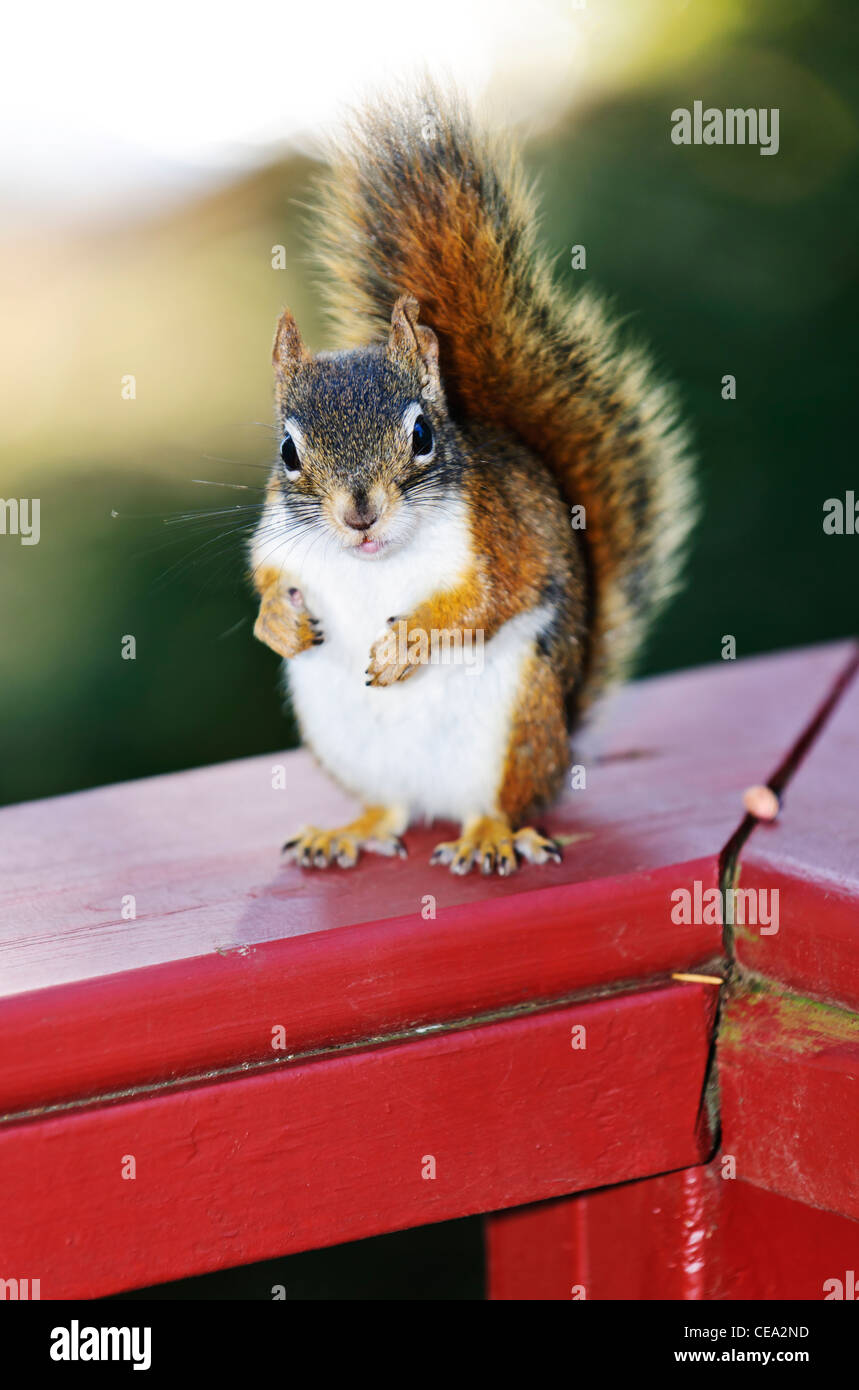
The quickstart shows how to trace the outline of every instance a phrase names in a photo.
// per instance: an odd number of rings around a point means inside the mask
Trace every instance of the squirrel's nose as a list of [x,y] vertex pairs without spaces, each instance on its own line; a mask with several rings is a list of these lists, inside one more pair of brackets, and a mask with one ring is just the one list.
[[378,513],[374,512],[370,513],[363,508],[350,507],[343,515],[344,523],[351,528],[362,532],[368,530],[378,518]]

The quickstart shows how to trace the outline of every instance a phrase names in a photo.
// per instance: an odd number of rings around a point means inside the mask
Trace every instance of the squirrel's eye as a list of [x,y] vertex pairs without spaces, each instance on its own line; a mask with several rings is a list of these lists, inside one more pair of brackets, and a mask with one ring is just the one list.
[[297,474],[300,470],[300,464],[297,451],[296,446],[291,436],[287,433],[281,442],[280,451],[281,458],[288,474]]
[[413,428],[413,453],[417,456],[425,456],[432,452],[433,445],[433,434],[429,423],[423,415],[418,415]]

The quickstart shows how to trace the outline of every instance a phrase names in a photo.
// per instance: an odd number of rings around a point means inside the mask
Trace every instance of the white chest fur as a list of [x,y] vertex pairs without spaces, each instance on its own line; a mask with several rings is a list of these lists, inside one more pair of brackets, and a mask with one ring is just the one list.
[[286,580],[301,589],[308,609],[320,621],[325,641],[286,664],[293,703],[306,741],[332,775],[365,803],[407,806],[411,817],[458,819],[494,812],[504,765],[513,711],[525,662],[546,614],[538,609],[510,620],[483,647],[480,658],[426,665],[405,681],[386,687],[367,687],[365,672],[373,644],[385,631],[388,617],[409,615],[422,602],[467,574],[473,553],[464,509],[447,508],[443,517],[422,521],[410,541],[374,559],[360,559],[343,551],[335,539],[319,534],[274,542],[275,518],[270,512],[265,523],[265,540],[255,547],[254,560],[282,570]]

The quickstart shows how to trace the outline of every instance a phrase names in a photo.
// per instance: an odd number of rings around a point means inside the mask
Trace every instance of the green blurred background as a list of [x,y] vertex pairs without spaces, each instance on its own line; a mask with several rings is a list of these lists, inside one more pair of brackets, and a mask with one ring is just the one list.
[[[9,295],[2,356],[7,395],[3,495],[41,497],[41,543],[30,548],[0,537],[0,709],[2,800],[28,799],[291,745],[295,732],[281,710],[275,657],[252,639],[253,601],[244,576],[243,533],[234,530],[249,514],[175,522],[177,514],[253,504],[258,494],[193,483],[195,478],[259,487],[272,456],[269,349],[275,316],[288,301],[313,346],[326,343],[309,269],[305,211],[316,167],[310,155],[289,153],[160,214],[86,226],[51,248],[50,238],[5,243],[3,275]],[[636,37],[574,101],[575,86],[530,123],[525,155],[544,188],[544,239],[556,257],[559,289],[597,284],[678,384],[700,453],[703,509],[686,587],[654,637],[643,669],[654,672],[719,659],[722,634],[736,635],[739,655],[837,637],[855,630],[856,536],[824,536],[821,504],[857,482],[851,421],[857,287],[856,4],[722,3],[702,7],[663,3],[612,8],[636,16]],[[712,106],[780,107],[780,151],[769,158],[748,147],[677,147],[669,141],[670,111],[699,97]],[[587,247],[587,271],[570,269],[570,246]],[[119,383],[126,372],[136,375],[136,400],[122,400]],[[271,247],[286,245],[287,270],[272,270]],[[737,378],[737,400],[720,397],[725,372]],[[124,634],[136,636],[137,660],[119,656]],[[581,21],[599,24],[595,3]]]
[[[257,494],[195,483],[194,478],[259,488],[272,458],[269,349],[276,315],[289,302],[311,346],[328,346],[309,269],[306,213],[318,165],[305,143],[159,209],[93,219],[58,236],[51,226],[4,233],[0,274],[7,309],[0,353],[5,396],[3,495],[41,498],[41,542],[30,548],[0,536],[0,802],[27,799],[283,748],[295,740],[278,692],[278,662],[250,635],[255,607],[244,574],[244,511],[218,518],[178,515],[252,504]],[[536,7],[542,22],[557,24],[557,48],[576,24],[592,46],[546,94],[536,59],[509,93],[524,133],[526,160],[543,185],[545,243],[555,255],[559,293],[596,284],[678,385],[699,451],[703,507],[685,588],[652,641],[642,669],[651,673],[719,659],[723,634],[734,634],[740,656],[854,633],[858,537],[823,535],[822,506],[858,483],[851,423],[857,310],[857,19],[855,0],[824,4],[806,0],[601,0],[583,8],[560,2]],[[478,1297],[480,1290],[480,1224],[473,1220],[380,1239],[336,1256],[321,1252],[163,1290],[163,1296],[268,1297],[271,1284],[284,1283],[290,1297]],[[670,112],[699,98],[707,105],[780,108],[780,151],[771,158],[746,147],[678,147],[670,142]],[[507,69],[500,63],[487,84],[495,112],[505,115]],[[127,372],[136,376],[136,400],[122,400],[119,383]],[[587,271],[569,268],[574,243],[587,248]],[[737,400],[722,400],[721,379],[730,372],[737,379]],[[137,660],[120,659],[125,634],[136,637]],[[272,269],[272,246],[286,246],[287,269]]]

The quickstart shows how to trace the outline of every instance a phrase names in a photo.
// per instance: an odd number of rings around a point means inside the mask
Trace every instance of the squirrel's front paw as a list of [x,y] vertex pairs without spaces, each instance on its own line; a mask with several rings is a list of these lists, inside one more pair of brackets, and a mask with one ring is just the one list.
[[291,588],[286,593],[267,597],[263,600],[254,628],[254,635],[282,657],[291,659],[313,646],[320,645],[324,639],[318,620],[312,617],[305,606],[303,596],[298,588]]
[[414,631],[410,631],[409,620],[393,617],[388,619],[388,627],[385,633],[376,641],[371,649],[369,665],[366,670],[366,685],[371,686],[387,686],[405,680],[415,673],[421,663],[419,646],[413,641]]

